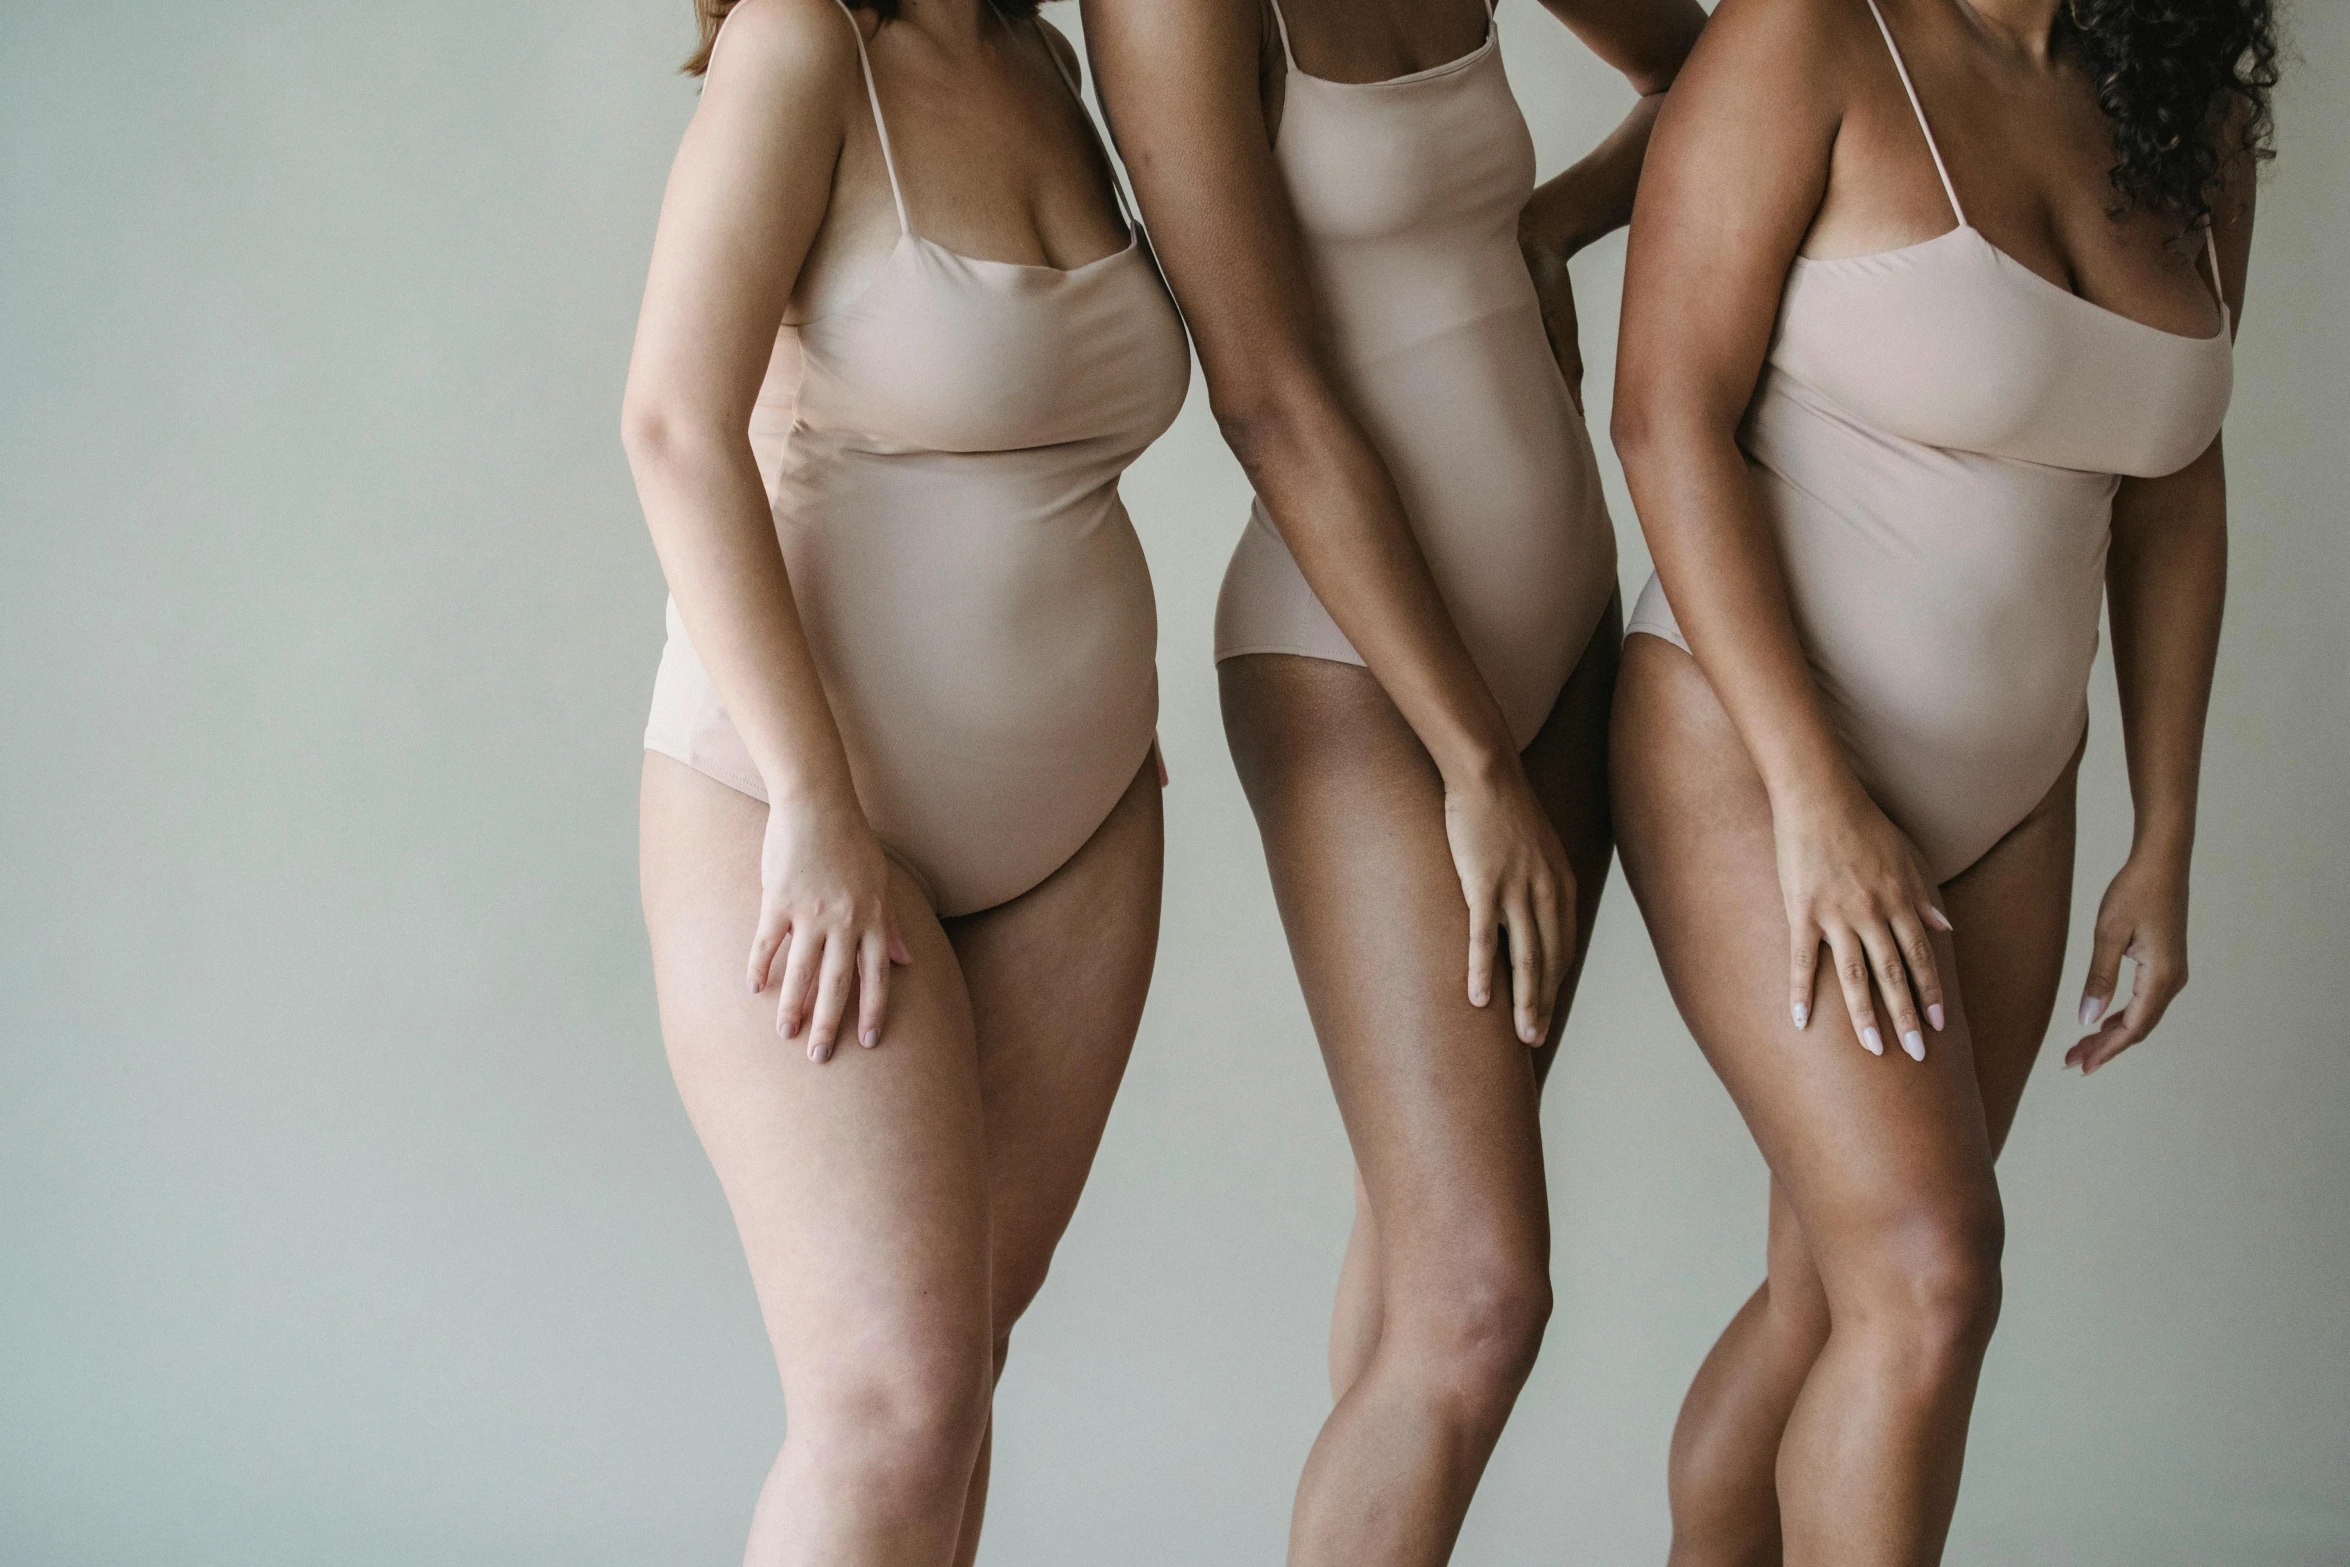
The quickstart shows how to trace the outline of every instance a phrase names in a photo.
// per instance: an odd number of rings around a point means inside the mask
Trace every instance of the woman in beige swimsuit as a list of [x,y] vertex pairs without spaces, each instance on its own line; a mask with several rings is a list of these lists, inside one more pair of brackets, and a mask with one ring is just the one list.
[[1223,587],[1216,637],[1227,733],[1259,823],[1287,933],[1360,1171],[1357,1226],[1343,1271],[1330,1355],[1335,1407],[1307,1463],[1291,1532],[1291,1561],[1355,1567],[1443,1561],[1534,1354],[1549,1309],[1548,1231],[1536,1102],[1610,861],[1603,743],[1618,642],[1614,544],[1578,404],[1566,255],[1624,221],[1654,106],[1703,21],[1693,0],[1549,0],[1549,7],[1647,96],[1606,144],[1542,189],[1485,0],[1086,0],[1085,19],[1106,108],[1202,358],[1213,406],[1258,495]]
[[[1955,1502],[1975,1381],[1999,1306],[2003,1213],[1992,1166],[2048,1024],[2063,966],[2074,852],[2074,785],[2101,606],[2110,616],[2137,827],[2132,853],[2103,900],[2071,1064],[2092,1073],[2150,1032],[2185,979],[2186,901],[2199,754],[2224,592],[2225,496],[2220,445],[2275,53],[2267,0],[1724,0],[1659,121],[1633,225],[1614,432],[1659,572],[1634,614],[1617,700],[1613,764],[1622,855],[1681,1011],[1758,1141],[1772,1174],[1766,1283],[1734,1318],[1696,1378],[1674,1436],[1671,1473],[1675,1567],[1934,1562]],[[2129,998],[2115,1005],[2121,958],[2134,962]]]
[[1025,0],[703,0],[707,81],[665,199],[627,392],[627,448],[675,603],[645,738],[642,886],[668,1050],[679,1088],[735,1213],[781,1373],[790,1429],[755,1512],[747,1562],[947,1566],[977,1551],[993,1381],[1079,1195],[1137,1027],[1156,942],[1161,851],[1152,590],[1116,480],[1180,407],[1189,373],[1183,331],[1076,94],[1074,55]]

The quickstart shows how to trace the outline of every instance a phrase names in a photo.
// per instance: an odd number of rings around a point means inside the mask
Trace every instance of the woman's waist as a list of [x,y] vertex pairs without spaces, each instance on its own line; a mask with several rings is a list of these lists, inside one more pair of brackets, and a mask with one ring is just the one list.
[[907,446],[871,432],[820,429],[797,423],[780,445],[773,493],[778,522],[812,527],[865,522],[928,526],[952,523],[972,528],[1019,527],[1093,527],[1114,510],[1123,519],[1117,484],[1129,460],[1124,453],[1078,443],[1003,450],[947,451]]
[[1416,345],[1466,331],[1475,331],[1498,319],[1532,323],[1535,342],[1541,343],[1540,303],[1522,253],[1513,236],[1451,248],[1416,235],[1406,239],[1357,240],[1318,248],[1312,269],[1317,301],[1332,354],[1345,362],[1365,363],[1411,350]]

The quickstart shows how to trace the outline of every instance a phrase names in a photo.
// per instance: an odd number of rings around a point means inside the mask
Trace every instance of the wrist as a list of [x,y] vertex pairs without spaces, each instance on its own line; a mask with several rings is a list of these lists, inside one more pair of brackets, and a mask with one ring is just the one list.
[[1586,203],[1577,187],[1576,169],[1571,168],[1537,189],[1519,218],[1521,245],[1555,256],[1564,263],[1600,236],[1591,227]]
[[1765,771],[1765,786],[1775,820],[1797,823],[1847,815],[1868,796],[1841,756],[1827,756],[1791,758],[1778,767]]
[[853,785],[846,778],[832,779],[803,765],[783,765],[759,768],[771,810],[814,818],[839,816],[843,811],[862,812]]
[[1491,737],[1463,737],[1441,754],[1432,751],[1447,794],[1482,795],[1498,792],[1523,775],[1522,763],[1505,735],[1497,740]]
[[2130,858],[2138,862],[2171,866],[2183,872],[2191,859],[2194,834],[2192,812],[2142,812],[2135,823]]

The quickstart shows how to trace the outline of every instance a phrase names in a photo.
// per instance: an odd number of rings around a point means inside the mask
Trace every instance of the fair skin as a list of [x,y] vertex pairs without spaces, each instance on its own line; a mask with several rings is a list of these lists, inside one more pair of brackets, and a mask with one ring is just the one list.
[[[865,820],[795,605],[749,423],[781,327],[825,312],[857,293],[900,239],[850,22],[833,0],[744,0],[723,32],[665,199],[628,386],[624,435],[651,533],[687,629],[758,769],[771,805],[648,753],[642,792],[642,885],[668,1053],[682,1096],[734,1210],[783,1382],[789,1433],[757,1505],[745,1561],[755,1567],[941,1567],[974,1559],[984,1496],[992,1394],[1014,1323],[1036,1292],[1082,1188],[1133,1040],[1156,948],[1162,842],[1158,778],[1150,762],[1078,854],[1029,893],[982,912],[942,919]],[[916,232],[964,255],[1056,267],[1081,265],[1126,245],[1105,164],[1049,54],[1066,41],[963,0],[922,0],[885,28],[861,11]]]
[[[1346,1266],[1332,1360],[1338,1401],[1301,1479],[1289,1550],[1293,1563],[1413,1564],[1443,1561],[1531,1359],[1548,1309],[1547,1225],[1536,1100],[1538,1070],[1555,1044],[1608,865],[1604,726],[1617,645],[1612,612],[1523,755],[1441,600],[1385,462],[1348,409],[1322,356],[1315,302],[1274,150],[1285,63],[1263,0],[1085,0],[1085,24],[1106,107],[1167,275],[1190,325],[1217,419],[1306,579],[1368,668],[1281,655],[1243,656],[1220,665],[1227,732],[1261,829],[1289,939],[1359,1167],[1363,1207]],[[1520,226],[1563,372],[1578,377],[1565,257],[1625,219],[1655,103],[1703,21],[1695,5],[1668,0],[1559,0],[1548,7],[1631,81],[1643,100],[1604,146],[1538,193]],[[1462,57],[1478,46],[1487,22],[1479,1],[1300,0],[1284,7],[1302,70],[1339,81],[1381,81]]]
[[[1612,748],[1619,843],[1678,1005],[1758,1140],[1772,1173],[1767,1281],[1715,1345],[1685,1403],[1671,1453],[1675,1567],[1936,1562],[1955,1502],[1975,1381],[1998,1307],[2003,1214],[1992,1169],[2054,1006],[2062,968],[2074,849],[2074,768],[2000,844],[1946,883],[1930,885],[1917,849],[1864,791],[1836,740],[1795,632],[1772,531],[1750,488],[1737,440],[1793,257],[1870,255],[1934,238],[1954,222],[1915,120],[1868,10],[1856,0],[1725,0],[1659,123],[1633,225],[1614,434],[1660,573],[1694,655],[1644,635],[1626,647]],[[2050,0],[1884,0],[1972,223],[2022,265],[2112,311],[2190,337],[2220,329],[2200,242],[2156,210],[2109,216],[2111,142],[2091,89],[2053,43]],[[2100,907],[2073,1066],[2092,1073],[2147,1035],[2184,982],[2187,887],[2201,740],[2224,594],[2226,490],[2219,443],[2168,478],[2123,480],[2114,502],[2107,590],[2136,823],[2133,850]],[[2228,170],[2216,204],[2221,284],[2239,319],[2251,221],[2249,177]],[[2128,998],[2115,1006],[2123,957],[2134,965]]]

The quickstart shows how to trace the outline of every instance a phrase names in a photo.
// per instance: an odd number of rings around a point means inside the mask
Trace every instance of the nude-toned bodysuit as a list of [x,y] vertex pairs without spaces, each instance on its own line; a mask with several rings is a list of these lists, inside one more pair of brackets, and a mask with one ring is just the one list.
[[[1774,526],[1796,629],[1848,757],[1875,800],[1920,848],[1937,883],[1962,872],[2023,820],[2061,776],[2085,730],[2113,500],[2120,478],[2165,476],[2196,460],[2218,434],[2232,393],[2232,327],[2222,298],[2214,335],[2187,338],[2094,305],[2014,261],[1968,223],[1882,13],[1876,17],[1930,148],[1958,227],[1929,241],[1881,254],[1793,263],[1764,373],[1740,434],[1757,491]],[[1688,647],[1652,575],[1627,628]],[[2216,249],[2205,244],[2217,290]]]
[[[1299,70],[1276,4],[1287,75],[1274,150],[1301,233],[1337,385],[1389,467],[1430,570],[1467,646],[1523,748],[1541,727],[1616,591],[1615,548],[1590,439],[1547,342],[1538,299],[1518,241],[1518,221],[1534,187],[1535,151],[1504,71],[1490,15],[1486,42],[1462,59],[1388,81],[1335,83]],[[1229,566],[1217,611],[1215,658],[1283,652],[1360,665],[1364,662],[1315,596],[1258,502]]]
[[[877,835],[946,916],[994,907],[1037,885],[1089,841],[1151,752],[1157,708],[1155,606],[1146,564],[1117,490],[1119,475],[1175,418],[1189,379],[1188,341],[1136,223],[1125,248],[1074,270],[985,260],[955,254],[917,235],[909,219],[868,56],[865,81],[900,221],[900,239],[861,294],[796,329],[800,380],[791,395],[792,354],[780,351],[752,430],[800,616],[850,761],[860,802]],[[765,788],[672,606],[644,745],[763,800]]]

